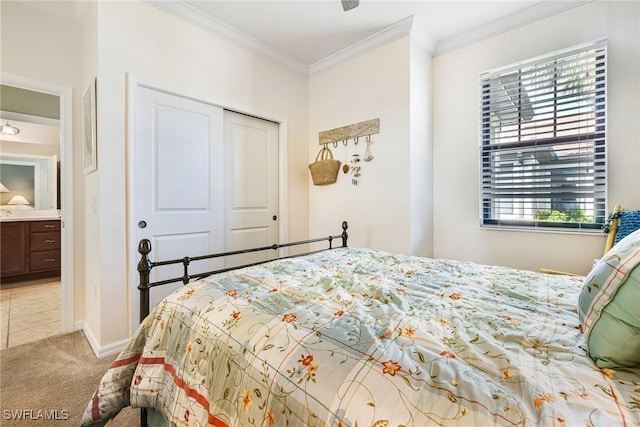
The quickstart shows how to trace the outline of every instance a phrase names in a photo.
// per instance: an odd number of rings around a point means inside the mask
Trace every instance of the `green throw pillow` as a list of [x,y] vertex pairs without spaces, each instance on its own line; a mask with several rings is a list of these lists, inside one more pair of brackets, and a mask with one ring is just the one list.
[[640,229],[620,241],[596,264],[586,278],[578,300],[578,310],[590,356],[599,368],[631,367],[640,364]]

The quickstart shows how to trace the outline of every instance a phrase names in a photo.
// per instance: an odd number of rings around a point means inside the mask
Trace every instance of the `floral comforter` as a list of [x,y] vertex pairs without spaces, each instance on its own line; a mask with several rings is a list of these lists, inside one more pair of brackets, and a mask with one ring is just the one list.
[[619,370],[597,369],[587,354],[575,308],[582,279],[447,260],[435,260],[363,249],[343,248],[303,257],[285,259],[217,275],[187,285],[157,305],[104,376],[86,411],[82,422],[87,425],[113,417],[123,406],[150,407],[161,413],[170,424],[192,426],[487,426],[625,426],[640,425],[640,368]]

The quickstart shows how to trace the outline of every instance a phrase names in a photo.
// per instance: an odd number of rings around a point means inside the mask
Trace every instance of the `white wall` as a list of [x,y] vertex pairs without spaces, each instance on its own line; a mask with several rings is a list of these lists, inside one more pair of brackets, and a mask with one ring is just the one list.
[[544,232],[521,232],[481,229],[479,225],[478,92],[478,76],[483,71],[603,37],[608,37],[608,171],[609,207],[619,202],[628,209],[640,209],[640,32],[639,28],[640,2],[604,2],[596,1],[437,57],[433,61],[434,182],[435,256],[440,257],[473,260],[484,263],[505,265],[534,270],[543,267],[586,274],[594,258],[601,256],[605,241],[601,235],[567,234]]
[[[79,278],[84,287],[86,312],[85,323],[85,333],[94,347],[99,347],[101,310],[99,289],[100,277],[99,249],[100,233],[99,185],[100,173],[96,172],[85,175],[83,172],[84,154],[82,150],[79,157],[80,163],[79,168],[83,178],[78,184],[76,194],[80,195],[79,201],[82,211],[82,224],[81,233],[84,263],[82,274]],[[83,25],[82,40],[82,56],[83,60],[80,98],[84,95],[98,72],[98,39],[97,2],[89,2]],[[97,164],[101,171],[103,165],[98,154]],[[82,139],[78,144],[83,146]],[[82,122],[82,116],[78,119]]]
[[62,18],[52,18],[52,15],[20,2],[2,1],[0,5],[1,23],[0,69],[4,72],[26,78],[72,88],[73,92],[73,159],[62,159],[62,168],[73,168],[74,203],[73,214],[75,232],[73,237],[74,253],[74,283],[70,284],[73,288],[73,321],[78,322],[85,318],[83,271],[83,262],[84,258],[82,234],[82,199],[77,188],[82,188],[82,174],[81,170],[82,148],[78,137],[81,133],[81,116],[80,103],[82,63],[82,25],[78,22]]
[[[410,38],[406,36],[402,38],[310,78],[309,87],[309,156],[306,163],[312,163],[319,149],[317,133],[375,118],[380,118],[380,133],[372,136],[372,152],[375,158],[370,162],[362,162],[361,176],[358,187],[351,184],[351,174],[346,175],[340,172],[337,183],[324,186],[314,186],[309,179],[309,213],[310,235],[317,236],[332,234],[338,231],[342,220],[347,220],[351,231],[349,245],[408,253],[411,251],[410,176],[410,118],[409,69]],[[348,144],[348,157],[357,152],[362,155],[366,147],[362,138],[356,149],[351,139]],[[343,162],[345,158],[345,148],[339,143],[337,148],[331,147],[334,157]]]
[[[432,255],[432,178],[431,157],[432,153],[430,88],[431,55],[407,35],[310,78],[310,101],[309,163],[313,161],[319,149],[318,140],[319,132],[376,118],[380,118],[380,133],[371,136],[374,159],[370,162],[361,162],[362,175],[357,186],[352,185],[352,175],[340,172],[336,184],[315,187],[310,179],[310,235],[319,236],[336,233],[342,220],[349,221],[350,236],[349,246],[366,247],[382,250],[428,256]],[[367,147],[363,140],[357,147],[350,140],[346,150],[340,141],[337,148],[331,147],[334,157],[343,162],[356,152],[362,155]]]
[[411,254],[429,257],[433,256],[433,154],[432,128],[432,110],[431,106],[432,94],[431,83],[432,79],[431,70],[432,59],[431,54],[420,45],[412,40],[410,47],[410,126],[411,138],[410,149],[411,225]]
[[100,346],[117,342],[129,336],[128,313],[138,307],[129,307],[129,287],[137,284],[130,284],[127,262],[135,247],[130,247],[128,236],[127,202],[129,195],[127,176],[128,151],[127,80],[129,75],[140,83],[196,99],[275,120],[283,120],[287,130],[287,157],[285,167],[288,172],[288,208],[280,214],[289,220],[288,238],[300,239],[308,237],[307,170],[307,78],[265,60],[261,57],[186,23],[142,2],[98,2],[97,6],[98,154],[98,171],[94,173],[97,184],[95,191],[98,201],[98,230],[87,229],[98,236],[86,237],[98,247],[87,247],[87,269],[98,273],[97,298],[87,298],[89,312],[99,313],[90,326]]

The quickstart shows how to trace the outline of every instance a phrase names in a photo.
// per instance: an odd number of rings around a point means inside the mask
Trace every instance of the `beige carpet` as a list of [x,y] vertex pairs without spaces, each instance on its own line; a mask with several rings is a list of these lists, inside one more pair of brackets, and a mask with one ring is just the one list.
[[[82,331],[78,331],[0,350],[0,426],[79,426],[82,415],[103,374],[115,357],[96,358],[89,345]],[[128,427],[139,425],[139,410],[126,408],[106,425]],[[47,420],[36,418],[40,417],[54,418]],[[20,415],[23,419],[17,420]]]

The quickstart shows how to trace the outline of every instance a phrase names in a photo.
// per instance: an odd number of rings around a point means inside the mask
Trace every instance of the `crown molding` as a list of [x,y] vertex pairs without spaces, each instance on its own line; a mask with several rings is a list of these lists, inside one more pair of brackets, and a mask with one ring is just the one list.
[[438,56],[494,36],[523,26],[584,4],[589,3],[594,0],[566,0],[564,1],[547,1],[538,3],[528,8],[463,33],[437,41],[433,56]]
[[175,1],[151,0],[146,0],[147,3],[155,7],[194,25],[210,33],[217,35],[266,58],[271,61],[299,74],[309,76],[308,66],[298,61],[279,50],[274,48],[247,34],[227,24],[201,12],[181,0]]
[[413,16],[409,17],[378,32],[309,66],[239,30],[227,24],[201,12],[181,0],[174,1],[152,0],[146,0],[146,3],[194,25],[206,31],[224,38],[294,72],[306,76],[319,73],[364,53],[409,34],[413,23]]
[[396,40],[411,33],[413,22],[413,16],[410,16],[364,39],[349,46],[314,63],[309,66],[309,75],[315,75],[347,61],[355,57],[371,51],[383,45]]

